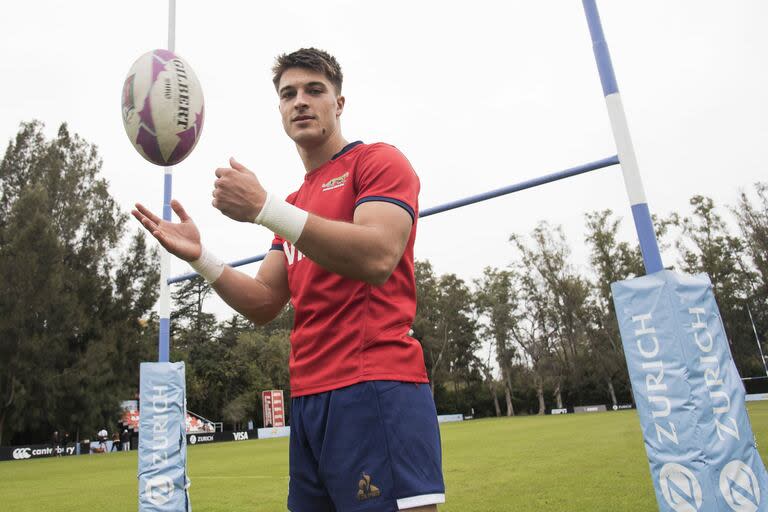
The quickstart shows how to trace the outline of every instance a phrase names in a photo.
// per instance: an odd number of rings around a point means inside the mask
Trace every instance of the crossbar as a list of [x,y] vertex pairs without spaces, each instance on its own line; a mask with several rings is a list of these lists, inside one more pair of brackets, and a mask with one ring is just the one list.
[[[509,194],[589,172],[603,168],[620,164],[618,155],[605,158],[581,165],[511,185],[428,208],[419,212],[419,219],[461,207],[477,203]],[[257,255],[228,263],[233,268],[264,260],[267,253]],[[199,274],[192,272],[168,279],[168,285],[192,279]]]

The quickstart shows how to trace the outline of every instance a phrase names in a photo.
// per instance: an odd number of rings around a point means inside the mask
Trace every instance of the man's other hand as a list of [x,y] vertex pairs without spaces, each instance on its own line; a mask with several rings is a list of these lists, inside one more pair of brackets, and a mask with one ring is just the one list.
[[153,213],[142,204],[136,203],[136,209],[130,213],[150,232],[167,251],[185,261],[194,261],[200,257],[202,250],[199,232],[191,218],[186,212],[180,202],[172,199],[171,206],[181,222],[176,223],[163,220]]

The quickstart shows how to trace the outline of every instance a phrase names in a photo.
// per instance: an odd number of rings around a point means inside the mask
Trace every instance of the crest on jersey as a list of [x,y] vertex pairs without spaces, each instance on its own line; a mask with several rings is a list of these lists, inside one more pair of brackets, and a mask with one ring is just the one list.
[[325,183],[323,183],[321,187],[323,192],[343,187],[346,183],[349,176],[349,172],[345,172],[345,173],[338,177],[332,179]]

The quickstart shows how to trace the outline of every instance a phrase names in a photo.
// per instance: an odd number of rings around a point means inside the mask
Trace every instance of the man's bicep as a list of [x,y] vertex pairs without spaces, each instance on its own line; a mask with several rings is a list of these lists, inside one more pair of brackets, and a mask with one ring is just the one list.
[[387,243],[399,249],[398,253],[402,255],[410,237],[413,220],[410,213],[399,205],[384,201],[369,201],[359,205],[355,210],[353,223],[377,228]]
[[284,261],[285,256],[282,250],[270,250],[265,257],[261,264],[257,273],[256,277],[267,289],[272,297],[272,301],[279,310],[288,302],[290,295],[288,284],[287,273]]

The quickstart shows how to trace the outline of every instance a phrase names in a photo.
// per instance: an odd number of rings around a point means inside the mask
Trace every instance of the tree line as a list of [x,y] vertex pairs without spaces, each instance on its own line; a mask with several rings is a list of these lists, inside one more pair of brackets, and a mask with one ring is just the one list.
[[[506,268],[486,268],[480,278],[468,283],[453,274],[437,276],[429,262],[417,262],[419,304],[413,333],[422,342],[438,409],[480,415],[544,414],[548,409],[591,404],[621,405],[634,403],[609,284],[645,274],[639,245],[620,240],[621,219],[609,210],[586,213],[583,243],[589,251],[589,264],[584,269],[572,261],[570,245],[561,227],[542,221],[527,235],[511,234],[511,262]],[[712,199],[697,194],[690,199],[688,212],[654,219],[661,247],[671,268],[684,273],[707,273],[711,279],[734,361],[742,377],[767,376],[757,340],[764,345],[768,329],[768,184],[759,183],[749,192],[741,192],[737,204],[725,209],[731,221],[730,225]]]
[[[147,242],[140,228],[132,229],[99,175],[102,163],[96,147],[61,126],[53,139],[46,139],[40,122],[23,123],[0,163],[0,445],[45,441],[53,430],[70,431],[74,439],[118,423],[120,401],[137,397],[140,362],[156,360],[159,321],[153,307],[158,297],[159,259],[155,244]],[[416,261],[418,307],[411,333],[421,344],[438,412],[483,415],[543,414],[549,409],[590,403],[621,404],[633,401],[609,283],[645,274],[638,245],[620,239],[622,219],[609,210],[586,213],[584,240],[568,241],[561,227],[540,221],[530,233],[510,235],[510,264],[502,268],[486,268],[480,277],[469,282],[453,274],[438,274],[429,261]],[[688,211],[654,219],[663,252],[674,269],[689,273],[706,272],[710,276],[736,364],[743,377],[766,374],[755,339],[766,340],[768,326],[768,184],[759,183],[741,194],[736,204],[719,209],[709,197],[693,196]],[[203,307],[213,290],[199,277],[174,286],[170,360],[186,362],[188,409],[203,416],[242,429],[250,419],[261,424],[261,390],[284,389],[289,400],[288,354],[293,313],[289,306],[267,326],[255,327],[238,314],[220,321]],[[588,265],[577,265],[571,254],[571,243],[585,244],[589,251]]]

